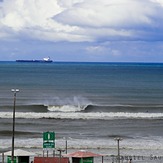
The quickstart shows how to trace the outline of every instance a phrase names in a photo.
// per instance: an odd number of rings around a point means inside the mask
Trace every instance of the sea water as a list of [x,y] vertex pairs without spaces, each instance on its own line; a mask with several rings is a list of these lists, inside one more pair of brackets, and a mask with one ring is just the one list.
[[136,162],[163,162],[163,64],[159,63],[72,63],[68,62],[36,63],[0,62],[0,147],[2,152],[11,148],[12,126],[12,116],[14,100],[14,95],[11,89],[16,88],[20,90],[16,95],[16,113],[15,136],[15,148],[37,149],[42,150],[43,138],[43,132],[52,131],[56,133],[55,143],[56,148],[65,148],[65,143],[67,140],[68,150],[77,149],[85,149],[92,150],[98,153],[105,154],[104,162],[113,161],[111,155],[117,155],[117,144],[116,137],[123,138],[120,142],[120,152],[125,162],[129,156]]

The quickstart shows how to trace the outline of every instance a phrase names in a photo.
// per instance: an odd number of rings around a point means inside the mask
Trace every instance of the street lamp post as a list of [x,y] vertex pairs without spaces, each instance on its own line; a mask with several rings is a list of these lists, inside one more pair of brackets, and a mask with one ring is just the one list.
[[63,137],[64,140],[65,138],[65,152],[67,155],[68,143],[67,137]]
[[59,153],[59,163],[61,163],[61,160],[62,152],[66,151],[62,149],[58,149]]
[[118,163],[120,163],[120,149],[119,142],[123,139],[121,138],[118,137],[118,138],[113,139],[117,141],[117,146],[118,154],[117,155]]
[[16,99],[16,95],[18,91],[19,93],[19,89],[11,89],[11,90],[14,94],[14,99],[13,112],[13,124],[12,137],[12,150],[11,163],[14,163],[14,142],[15,128],[15,113]]

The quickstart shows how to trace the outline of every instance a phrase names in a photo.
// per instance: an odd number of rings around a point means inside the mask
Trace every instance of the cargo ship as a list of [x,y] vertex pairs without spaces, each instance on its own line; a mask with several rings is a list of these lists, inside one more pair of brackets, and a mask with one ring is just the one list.
[[45,57],[47,58],[43,58],[42,60],[16,60],[16,62],[33,62],[46,63],[50,63],[54,61],[49,58],[51,57]]

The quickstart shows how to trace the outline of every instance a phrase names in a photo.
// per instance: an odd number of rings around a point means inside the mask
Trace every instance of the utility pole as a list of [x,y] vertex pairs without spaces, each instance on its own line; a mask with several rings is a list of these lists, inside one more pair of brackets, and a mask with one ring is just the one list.
[[120,149],[119,142],[123,139],[118,137],[113,139],[117,141],[117,151],[118,151],[117,155],[118,163],[120,163]]

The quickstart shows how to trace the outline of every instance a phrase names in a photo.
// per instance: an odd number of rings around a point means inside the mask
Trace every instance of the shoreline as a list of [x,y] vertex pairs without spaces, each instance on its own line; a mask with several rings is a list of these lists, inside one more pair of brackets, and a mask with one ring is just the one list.
[[[131,158],[133,162],[137,162],[148,163],[148,162],[155,163],[160,163],[160,161],[163,161],[163,154],[162,155],[158,154],[158,151],[159,150],[144,150],[144,151],[139,149],[135,150],[128,149],[128,150],[122,148],[121,150],[120,148],[120,158],[122,162],[127,163]],[[82,150],[84,150],[98,154],[103,155],[103,161],[104,163],[109,162],[113,162],[115,163],[117,160],[117,149],[96,149],[89,148],[85,149],[73,148],[68,148],[68,149],[67,153],[70,153]],[[53,149],[46,149],[36,148],[32,147],[34,148],[18,148],[26,151],[35,153],[34,157],[40,157],[44,155],[45,158],[46,157],[53,157],[54,151],[53,153]],[[95,157],[94,159],[94,163],[98,163],[102,162],[102,157]],[[58,153],[56,149],[55,155],[58,156],[59,156],[59,151]],[[2,151],[1,154],[0,160],[2,160]],[[159,151],[161,153],[163,153],[163,150],[163,149]],[[62,152],[62,155],[66,154],[65,152]],[[47,156],[47,152],[48,150],[48,154]],[[155,152],[155,153],[152,152],[156,151]],[[65,148],[60,148],[63,149]],[[44,154],[43,153],[44,150]]]

